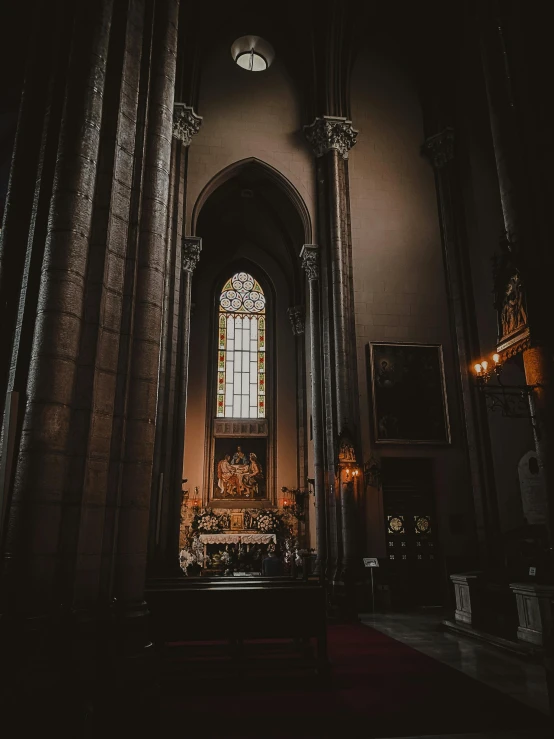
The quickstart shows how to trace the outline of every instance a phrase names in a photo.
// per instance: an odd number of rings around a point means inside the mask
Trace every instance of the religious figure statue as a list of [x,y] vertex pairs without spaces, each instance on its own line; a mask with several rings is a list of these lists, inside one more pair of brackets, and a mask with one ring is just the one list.
[[523,290],[519,276],[516,275],[509,280],[507,284],[500,315],[502,335],[508,336],[523,326],[527,323],[527,316],[524,304]]
[[355,463],[356,461],[355,452],[354,447],[350,439],[345,432],[341,435],[338,458],[340,463]]

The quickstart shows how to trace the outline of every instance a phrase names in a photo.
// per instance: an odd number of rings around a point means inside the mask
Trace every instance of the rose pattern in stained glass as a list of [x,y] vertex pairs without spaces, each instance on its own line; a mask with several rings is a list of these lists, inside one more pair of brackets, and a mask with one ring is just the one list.
[[226,312],[252,314],[252,313],[259,314],[265,312],[265,297],[262,289],[257,281],[250,275],[244,272],[241,272],[234,275],[231,279],[226,282],[220,297],[220,309]]
[[265,351],[266,347],[265,326],[266,300],[260,284],[247,272],[238,272],[226,281],[220,296],[218,329],[219,333],[217,394],[217,416],[235,418],[265,418]]

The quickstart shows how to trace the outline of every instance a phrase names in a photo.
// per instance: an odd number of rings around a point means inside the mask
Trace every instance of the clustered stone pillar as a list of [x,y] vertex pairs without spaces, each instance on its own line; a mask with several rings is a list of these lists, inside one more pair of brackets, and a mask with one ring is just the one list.
[[303,246],[300,256],[307,276],[309,287],[310,362],[311,372],[311,396],[314,460],[314,484],[316,515],[316,544],[317,548],[316,571],[321,580],[325,580],[327,563],[327,511],[325,491],[325,476],[324,472],[325,454],[323,411],[320,299],[320,289],[319,284],[320,270],[319,249],[317,245],[310,244]]
[[161,331],[162,326],[170,167],[177,42],[178,0],[166,0],[157,7],[154,28],[147,139],[145,145],[143,191],[135,279],[135,307],[130,352],[124,453],[122,467],[115,592],[123,606],[132,610],[143,607],[154,446]]
[[184,427],[186,391],[187,373],[183,363],[188,361],[188,327],[190,320],[190,301],[183,305],[183,298],[188,289],[182,278],[192,265],[191,253],[185,254],[184,226],[189,148],[194,136],[200,129],[202,118],[195,113],[192,107],[181,103],[174,103],[170,182],[170,196],[168,226],[168,241],[162,335],[156,434],[149,537],[149,575],[180,572],[178,557],[178,534],[182,491]]
[[[308,458],[307,449],[308,445],[307,432],[306,381],[306,368],[305,319],[306,308],[302,305],[292,305],[287,311],[296,345],[296,417],[298,433],[297,475],[297,488],[304,488],[308,474]],[[306,529],[305,524],[299,527],[301,547],[306,545],[305,536]]]
[[475,358],[479,356],[479,345],[466,235],[463,226],[462,205],[455,156],[455,135],[452,127],[447,127],[438,133],[427,138],[422,147],[422,152],[429,160],[434,169],[446,275],[452,328],[459,366],[458,385],[460,390],[465,420],[464,425],[473,496],[481,563],[492,563],[501,555],[500,538],[500,527],[486,405],[484,397],[480,394],[472,381],[470,369]]
[[[525,58],[514,64],[513,54],[522,52],[523,44],[506,44],[507,23],[503,13],[509,12],[510,4],[485,3],[480,9],[481,49],[491,128],[505,229],[506,254],[504,258],[510,270],[508,277],[518,277],[525,299],[526,337],[510,347],[510,354],[522,352],[527,385],[534,386],[530,396],[530,404],[537,457],[546,495],[550,544],[550,575],[554,574],[554,367],[551,319],[551,296],[552,262],[550,254],[551,223],[542,201],[541,166],[530,156],[526,138],[531,131],[524,131],[525,114],[531,112],[520,107],[517,103],[524,97],[525,89],[515,89],[516,80],[511,70],[527,71],[526,85],[531,86],[531,75],[539,70],[528,69]],[[545,663],[551,715],[554,711],[554,635],[551,630],[545,637]],[[522,29],[516,29],[512,17],[510,33],[516,34]]]
[[358,435],[357,413],[356,350],[353,292],[347,157],[356,140],[357,132],[347,118],[332,116],[321,116],[303,130],[314,151],[317,161],[318,228],[322,245],[322,262],[323,294],[330,297],[323,303],[323,354],[325,401],[324,421],[326,433],[325,443],[330,541],[328,575],[335,583],[351,577],[355,559],[357,528],[342,524],[345,513],[349,521],[356,517],[349,512],[357,503],[340,482],[338,471],[339,438],[345,433],[354,440]]
[[554,547],[554,368],[551,320],[551,273],[548,260],[549,243],[545,242],[544,233],[550,238],[550,225],[543,229],[544,213],[538,212],[533,191],[535,186],[536,162],[529,162],[521,129],[522,116],[517,104],[518,98],[510,71],[513,60],[506,44],[504,20],[500,9],[490,16],[490,7],[487,3],[481,10],[481,49],[492,135],[508,251],[507,258],[514,273],[520,277],[525,297],[528,337],[512,349],[512,353],[522,352],[527,385],[535,386],[530,399],[534,425],[536,452],[547,498],[551,547]]
[[[22,246],[19,233],[6,231],[1,252],[3,285],[10,279],[17,283],[20,323],[10,325],[12,372],[7,384],[7,396],[22,398],[11,419],[10,442],[14,463],[8,472],[3,432],[2,468],[6,473],[6,535],[2,540],[2,609],[19,623],[44,617],[45,624],[56,622],[60,608],[87,610],[92,619],[116,597],[120,616],[136,623],[147,613],[143,603],[166,263],[169,181],[179,0],[101,0],[93,3],[64,3],[62,39],[53,34],[44,63],[49,68],[48,90],[36,115],[45,121],[38,132],[40,156],[35,159],[35,193],[22,193],[18,174],[13,175],[7,210],[17,197],[31,197],[32,207],[23,274],[14,270],[14,261],[3,258]],[[31,65],[29,75],[42,74]],[[36,148],[36,141],[29,141],[30,152]]]
[[180,362],[179,393],[177,399],[177,426],[174,475],[174,482],[173,489],[175,493],[172,506],[171,550],[177,557],[178,551],[180,520],[181,492],[181,484],[183,469],[188,382],[190,349],[190,323],[192,308],[191,290],[193,273],[198,263],[202,247],[202,240],[198,237],[185,237],[182,243],[182,260],[181,325],[179,346]]
[[[7,607],[21,613],[47,612],[56,603],[60,559],[59,544],[63,514],[65,479],[68,471],[72,404],[80,351],[79,340],[84,319],[86,278],[99,150],[106,68],[111,25],[112,2],[106,0],[77,11],[55,169],[53,180],[33,335],[24,411],[18,443],[17,460],[6,517],[8,521],[4,551],[3,572],[9,577],[10,596]],[[8,390],[24,390],[8,384]]]
[[[295,305],[288,308],[287,313],[290,319],[293,336],[295,337],[296,349],[297,399],[297,431],[298,435],[297,474],[297,487],[302,488],[305,484],[307,473],[307,427],[305,381],[306,371],[305,332],[305,307],[301,305]],[[302,547],[306,543],[301,541]]]

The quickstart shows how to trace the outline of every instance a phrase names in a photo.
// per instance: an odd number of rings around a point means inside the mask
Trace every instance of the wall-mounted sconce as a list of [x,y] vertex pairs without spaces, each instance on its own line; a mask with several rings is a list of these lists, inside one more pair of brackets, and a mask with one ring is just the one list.
[[487,409],[493,412],[499,408],[503,416],[511,418],[534,418],[529,401],[534,389],[540,385],[509,385],[502,382],[503,365],[499,353],[494,353],[490,362],[483,358],[473,366],[474,374],[478,390],[483,394],[487,401]]
[[289,489],[283,485],[281,492],[290,494],[291,499],[283,499],[283,508],[285,509],[299,521],[305,521],[305,502],[307,495],[306,490],[294,489]]

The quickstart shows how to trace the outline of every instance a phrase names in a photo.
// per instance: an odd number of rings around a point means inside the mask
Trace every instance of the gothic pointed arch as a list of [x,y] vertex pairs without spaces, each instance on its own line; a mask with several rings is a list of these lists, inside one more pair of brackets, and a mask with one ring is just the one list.
[[255,157],[249,157],[233,163],[219,172],[204,186],[197,199],[192,210],[191,227],[191,233],[196,233],[198,219],[202,209],[212,194],[228,181],[237,176],[248,168],[256,169],[277,186],[287,197],[294,207],[301,220],[304,232],[303,243],[311,243],[313,229],[310,215],[305,202],[298,190],[282,173],[267,163]]

